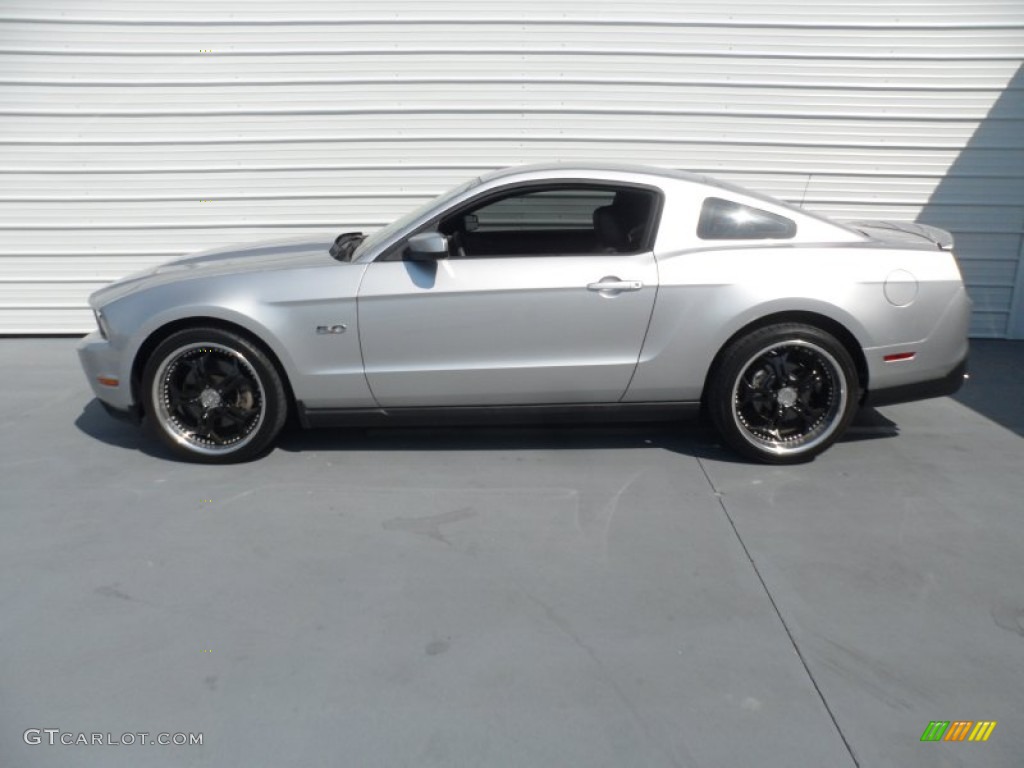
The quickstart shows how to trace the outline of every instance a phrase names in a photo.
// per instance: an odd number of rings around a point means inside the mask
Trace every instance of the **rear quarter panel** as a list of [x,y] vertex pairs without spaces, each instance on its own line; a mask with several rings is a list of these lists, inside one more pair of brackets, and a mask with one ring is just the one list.
[[[626,401],[698,400],[714,357],[735,333],[771,314],[795,311],[814,312],[844,325],[862,347],[868,364],[869,386],[875,388],[923,380],[951,369],[965,350],[966,319],[959,308],[965,300],[960,275],[952,255],[938,250],[910,250],[879,248],[869,244],[843,243],[825,246],[779,244],[670,251],[657,254],[660,285],[651,324]],[[909,306],[895,306],[886,296],[886,281],[916,283],[916,294]],[[895,366],[881,362],[884,353],[911,348],[918,353],[913,361]]]

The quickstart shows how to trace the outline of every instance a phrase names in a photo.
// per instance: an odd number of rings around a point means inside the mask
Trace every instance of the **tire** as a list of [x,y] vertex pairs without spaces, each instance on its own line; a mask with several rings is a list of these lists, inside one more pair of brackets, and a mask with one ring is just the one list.
[[283,382],[275,365],[259,347],[246,337],[230,331],[209,327],[197,327],[176,332],[159,344],[145,364],[141,393],[145,408],[147,429],[179,457],[195,462],[227,464],[246,461],[261,455],[277,437],[288,415],[287,399]]
[[794,464],[808,461],[823,452],[842,435],[855,413],[860,399],[859,382],[853,360],[844,345],[822,329],[803,324],[787,323],[764,327],[737,339],[726,347],[709,381],[707,404],[711,421],[725,442],[744,457],[771,464]]

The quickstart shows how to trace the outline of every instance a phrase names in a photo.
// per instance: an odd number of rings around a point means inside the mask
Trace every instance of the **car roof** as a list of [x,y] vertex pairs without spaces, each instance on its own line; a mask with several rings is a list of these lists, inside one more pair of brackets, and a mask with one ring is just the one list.
[[804,210],[768,195],[705,175],[683,170],[639,164],[571,161],[573,162],[552,162],[511,166],[484,173],[479,178],[479,182],[488,182],[520,176],[545,177],[554,179],[570,178],[576,174],[600,174],[605,173],[626,174],[651,178],[682,180],[729,192],[806,213]]
[[510,176],[539,174],[555,176],[570,176],[575,172],[598,173],[607,172],[680,179],[703,183],[716,183],[712,179],[698,174],[680,170],[636,164],[620,163],[574,162],[554,162],[511,166],[495,170],[481,175],[481,181],[490,181]]

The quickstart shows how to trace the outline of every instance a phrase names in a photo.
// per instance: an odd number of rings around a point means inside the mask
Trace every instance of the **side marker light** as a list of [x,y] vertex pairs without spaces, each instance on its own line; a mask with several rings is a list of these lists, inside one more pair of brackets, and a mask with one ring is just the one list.
[[916,354],[915,352],[899,352],[901,353],[896,353],[885,355],[883,359],[886,362],[890,362],[910,360],[914,358]]

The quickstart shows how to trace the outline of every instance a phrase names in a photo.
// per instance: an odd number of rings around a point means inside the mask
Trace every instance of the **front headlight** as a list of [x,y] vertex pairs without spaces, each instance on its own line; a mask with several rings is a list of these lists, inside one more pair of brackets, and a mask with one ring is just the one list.
[[102,310],[96,309],[94,311],[95,318],[101,335],[104,339],[109,339],[109,327],[105,316],[103,315]]

